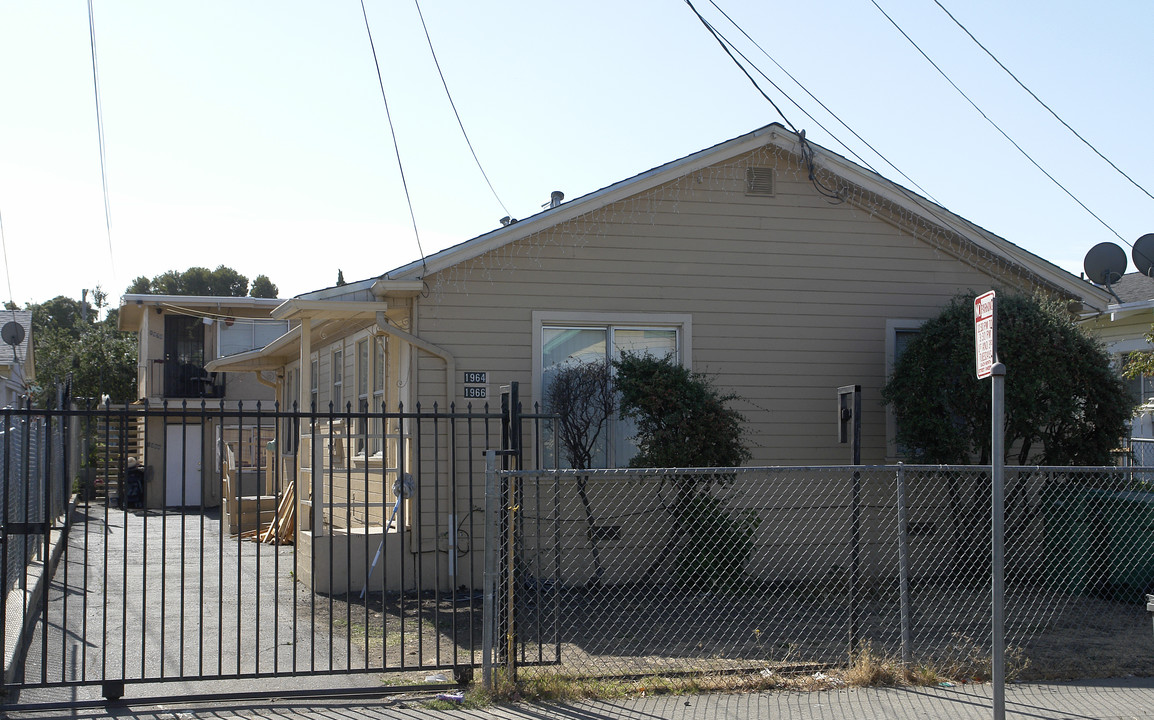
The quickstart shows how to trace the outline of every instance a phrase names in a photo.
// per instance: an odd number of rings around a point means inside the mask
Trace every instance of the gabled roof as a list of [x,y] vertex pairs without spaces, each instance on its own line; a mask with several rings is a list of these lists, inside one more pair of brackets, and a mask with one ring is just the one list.
[[[812,153],[816,172],[828,179],[837,179],[836,185],[855,187],[856,204],[868,203],[870,211],[881,209],[890,215],[908,215],[935,229],[935,235],[943,239],[940,249],[972,264],[995,276],[1004,275],[1015,277],[1024,285],[1043,287],[1070,298],[1079,298],[1094,306],[1105,307],[1112,299],[1105,291],[893,182],[833,152],[819,146],[775,123],[647,171],[519,221],[492,231],[386,273],[380,278],[392,280],[416,280],[471,259],[550,227],[583,215],[689,174],[767,145],[772,145],[801,158],[803,147]],[[353,285],[367,287],[377,279],[373,278]]]

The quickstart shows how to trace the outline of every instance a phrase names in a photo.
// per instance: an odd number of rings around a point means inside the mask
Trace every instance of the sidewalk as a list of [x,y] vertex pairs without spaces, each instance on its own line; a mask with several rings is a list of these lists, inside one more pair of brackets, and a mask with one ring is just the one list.
[[[467,720],[659,720],[749,720],[760,718],[887,720],[902,718],[988,719],[992,717],[991,685],[969,685],[951,688],[862,688],[817,692],[776,692],[756,694],[669,696],[609,701],[594,700],[573,704],[518,704],[479,709],[430,710],[426,705],[427,697],[403,696],[376,699],[270,700],[204,704],[181,702],[156,705],[137,703],[114,706],[95,705],[73,709],[7,710],[5,717],[15,720],[40,720],[50,718],[139,718],[143,720],[180,720],[250,718],[328,720],[349,720],[353,718],[413,718],[440,717]],[[1006,711],[1007,718],[1097,720],[1154,718],[1154,678],[1125,678],[1058,683],[1012,685],[1007,688]]]

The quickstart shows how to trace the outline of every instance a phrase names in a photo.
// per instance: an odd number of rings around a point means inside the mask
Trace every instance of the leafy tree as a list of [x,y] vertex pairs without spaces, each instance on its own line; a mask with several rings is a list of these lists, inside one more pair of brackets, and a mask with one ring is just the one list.
[[[599,449],[604,446],[604,435],[615,410],[616,401],[611,366],[604,360],[593,362],[569,361],[553,371],[544,396],[546,410],[557,415],[556,437],[562,453],[570,468],[581,470],[592,468]],[[595,568],[594,583],[600,583],[604,570],[600,561],[596,520],[587,491],[588,475],[577,475],[578,493],[584,507]]]
[[278,298],[279,288],[265,275],[261,274],[253,280],[249,294],[252,298]]
[[153,294],[151,282],[146,276],[138,276],[131,283],[126,290],[126,294]]
[[[1022,465],[1104,465],[1112,463],[1111,452],[1124,433],[1135,403],[1112,366],[1103,345],[1076,325],[1062,303],[1041,297],[1010,295],[999,298],[997,323],[998,353],[1007,368],[1005,383],[1005,446],[1008,458]],[[893,408],[898,424],[897,441],[918,462],[962,464],[977,460],[981,465],[990,463],[990,386],[976,378],[972,296],[956,296],[937,317],[926,322],[906,347],[883,391],[884,400]]]
[[744,442],[744,417],[728,405],[739,396],[719,391],[708,376],[688,370],[669,357],[659,358],[647,354],[625,353],[614,364],[623,415],[636,421],[638,453],[629,464],[634,467],[736,467],[752,456]]
[[342,269],[338,269],[338,274],[336,282],[337,287],[345,286],[347,283],[345,280]]
[[[84,330],[92,325],[96,318],[95,309],[85,301],[79,301],[63,296],[58,296],[43,303],[26,305],[26,309],[32,311],[32,325],[35,337],[35,351],[39,359],[42,337],[51,332],[59,332],[73,340],[77,339]],[[84,317],[88,318],[86,323]]]
[[[136,278],[126,291],[132,294],[197,295],[206,296],[243,297],[249,293],[249,279],[237,271],[224,265],[220,265],[214,270],[196,266],[183,271],[170,270],[148,280],[142,276]],[[267,285],[262,284],[262,290],[267,290],[267,286],[275,287],[269,280]]]
[[[752,457],[744,441],[743,416],[729,405],[739,396],[718,390],[709,376],[688,370],[669,357],[659,358],[646,354],[625,353],[613,363],[623,416],[634,419],[639,452],[630,462],[631,467],[736,467]],[[760,518],[754,510],[738,511],[727,509],[722,500],[709,491],[715,484],[727,481],[727,476],[686,473],[672,480],[676,501],[667,508],[673,521],[665,547],[643,577],[645,583],[670,555],[676,553],[677,574],[683,586],[713,592],[734,590],[743,576]]]
[[98,287],[91,293],[95,306],[89,305],[86,299],[79,301],[60,296],[41,304],[29,304],[26,309],[32,312],[32,339],[36,358],[38,386],[33,392],[33,401],[40,406],[46,406],[55,400],[55,385],[64,381],[71,375],[73,396],[98,398],[106,393],[115,403],[127,403],[135,398],[137,342],[134,334],[117,331],[117,315],[113,312],[102,320],[98,320],[98,312],[106,303],[106,294]]
[[64,381],[71,373],[72,383],[71,389],[73,397],[99,398],[107,393],[112,403],[130,403],[136,396],[136,375],[137,341],[134,334],[118,332],[115,326],[105,321],[87,329],[74,339],[68,331],[49,330],[41,334],[34,333],[39,388],[33,393],[34,401],[41,406],[48,406],[55,396],[55,383]]

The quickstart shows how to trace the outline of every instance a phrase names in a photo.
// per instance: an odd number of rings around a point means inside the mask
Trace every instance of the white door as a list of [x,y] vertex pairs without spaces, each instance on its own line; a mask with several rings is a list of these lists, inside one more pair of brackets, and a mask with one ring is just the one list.
[[166,465],[165,470],[166,506],[199,506],[201,502],[202,481],[201,472],[202,446],[201,429],[200,425],[167,425],[166,430]]

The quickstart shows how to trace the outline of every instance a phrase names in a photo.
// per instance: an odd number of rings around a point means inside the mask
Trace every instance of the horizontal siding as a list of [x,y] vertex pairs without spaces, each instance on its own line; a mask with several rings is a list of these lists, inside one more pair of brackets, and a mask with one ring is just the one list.
[[[830,205],[789,162],[760,151],[760,157],[737,159],[544,231],[428,277],[430,293],[417,301],[418,335],[454,353],[458,370],[490,370],[489,401],[496,404],[499,385],[518,380],[525,404],[532,402],[532,316],[533,310],[687,314],[692,316],[694,366],[714,376],[718,386],[743,397],[734,405],[746,415],[757,464],[845,462],[849,451],[835,442],[836,387],[855,383],[863,385],[863,433],[866,462],[882,462],[885,454],[885,415],[879,391],[885,379],[886,319],[929,319],[955,294],[995,286],[989,275],[851,204]],[[767,164],[780,164],[776,196],[744,197],[744,164]],[[423,354],[418,361],[421,397],[444,397],[444,364]]]

